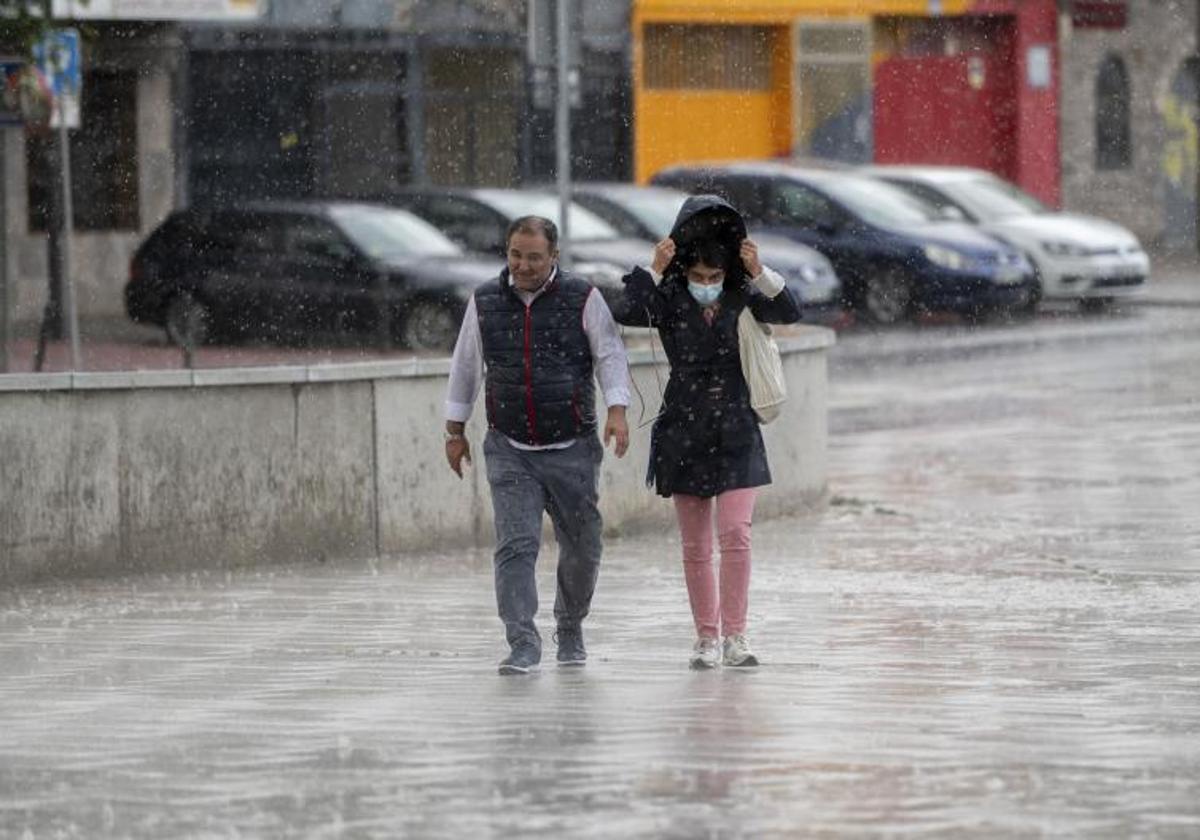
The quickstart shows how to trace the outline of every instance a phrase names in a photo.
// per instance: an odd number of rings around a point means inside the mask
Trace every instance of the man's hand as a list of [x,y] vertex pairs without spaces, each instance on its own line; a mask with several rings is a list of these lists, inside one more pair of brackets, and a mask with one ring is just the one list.
[[446,426],[447,438],[445,444],[445,450],[447,461],[452,471],[458,475],[461,480],[463,476],[462,469],[463,462],[471,464],[470,446],[465,434],[465,424],[448,420]]
[[675,255],[676,251],[676,245],[669,237],[662,240],[655,245],[654,252],[654,256],[651,265],[651,270],[661,276],[668,266]]
[[740,248],[740,254],[743,264],[751,279],[758,277],[763,272],[763,267],[759,259],[758,248],[756,244],[751,239],[747,238],[742,240]]
[[619,459],[624,456],[628,447],[629,437],[625,406],[615,405],[608,408],[604,431],[604,446],[608,446],[610,439],[615,438],[614,452]]
[[471,461],[469,442],[464,437],[447,440],[445,448],[447,460],[451,469],[461,478],[463,477],[462,466],[464,461],[469,465]]

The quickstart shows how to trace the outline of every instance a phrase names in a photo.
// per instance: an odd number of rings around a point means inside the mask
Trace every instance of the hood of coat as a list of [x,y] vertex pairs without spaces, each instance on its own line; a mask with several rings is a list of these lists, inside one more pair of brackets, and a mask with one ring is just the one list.
[[663,276],[675,278],[684,283],[687,269],[694,260],[693,253],[699,243],[715,239],[722,242],[730,253],[729,265],[724,266],[726,274],[724,285],[727,290],[741,288],[746,281],[745,270],[739,255],[742,240],[746,238],[747,232],[744,220],[735,208],[721,197],[714,195],[694,195],[688,197],[679,210],[670,235],[676,246],[676,254]]

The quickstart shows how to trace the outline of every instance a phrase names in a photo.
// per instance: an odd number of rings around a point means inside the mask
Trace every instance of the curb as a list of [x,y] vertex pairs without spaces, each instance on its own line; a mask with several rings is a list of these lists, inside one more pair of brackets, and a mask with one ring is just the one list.
[[1150,298],[1146,299],[1130,299],[1122,302],[1123,305],[1141,306],[1148,307],[1169,307],[1192,308],[1200,308],[1200,298]]

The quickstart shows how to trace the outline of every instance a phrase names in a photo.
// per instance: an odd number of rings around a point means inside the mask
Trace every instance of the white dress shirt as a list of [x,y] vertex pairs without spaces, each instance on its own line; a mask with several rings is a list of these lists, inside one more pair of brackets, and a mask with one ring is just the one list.
[[[593,290],[586,300],[582,316],[582,324],[590,346],[594,369],[606,406],[628,405],[630,400],[628,363],[624,346],[611,312],[599,291]],[[467,305],[453,354],[445,404],[445,420],[465,423],[470,417],[485,375],[482,343],[474,294]],[[527,307],[540,295],[558,273],[556,267],[545,285],[532,293],[513,287],[514,291]],[[572,445],[574,441],[540,446],[532,446],[506,438],[515,447],[528,450],[562,448]]]

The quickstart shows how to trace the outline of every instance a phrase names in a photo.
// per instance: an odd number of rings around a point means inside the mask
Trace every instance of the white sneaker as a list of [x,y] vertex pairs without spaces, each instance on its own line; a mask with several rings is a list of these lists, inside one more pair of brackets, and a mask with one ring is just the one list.
[[734,634],[725,637],[723,646],[722,659],[724,665],[732,667],[753,667],[759,664],[757,659],[751,650],[747,638],[742,634]]
[[704,670],[716,668],[719,663],[720,657],[718,639],[710,637],[699,637],[695,644],[689,662],[691,668],[695,670]]

